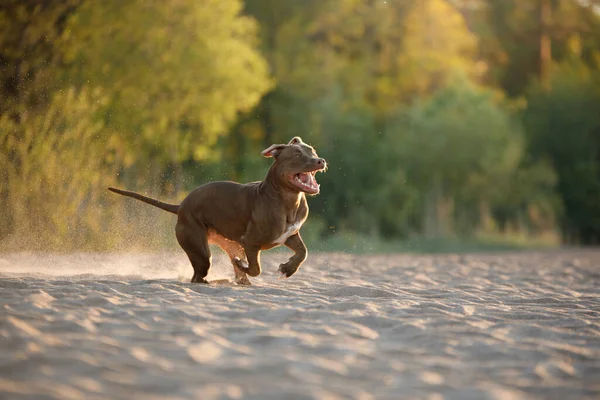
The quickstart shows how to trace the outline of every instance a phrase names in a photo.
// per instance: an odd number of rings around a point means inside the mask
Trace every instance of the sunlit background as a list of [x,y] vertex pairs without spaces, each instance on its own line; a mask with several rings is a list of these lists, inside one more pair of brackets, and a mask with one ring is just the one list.
[[[343,399],[600,399],[600,246],[600,188],[600,0],[0,0],[0,399],[203,399]],[[251,279],[252,286],[237,285],[228,255],[214,250],[207,285],[191,283],[192,267],[174,237],[175,215],[105,190],[113,185],[177,204],[195,187],[213,180],[257,181],[263,178],[272,162],[260,153],[273,143],[285,143],[298,135],[328,161],[328,172],[317,175],[322,193],[308,199],[311,212],[301,231],[310,255],[292,278],[278,280],[278,266],[290,256],[288,248],[261,253],[262,274]]]
[[320,175],[321,195],[310,199],[311,215],[302,232],[311,250],[400,251],[428,251],[598,244],[600,240],[600,14],[598,1],[554,0],[239,0],[103,1],[81,0],[0,1],[0,247],[7,249],[80,249],[175,248],[173,216],[105,191],[106,186],[117,186],[178,203],[192,188],[212,180],[262,180],[271,161],[260,157],[260,150],[298,135],[311,144],[330,165],[328,173]]

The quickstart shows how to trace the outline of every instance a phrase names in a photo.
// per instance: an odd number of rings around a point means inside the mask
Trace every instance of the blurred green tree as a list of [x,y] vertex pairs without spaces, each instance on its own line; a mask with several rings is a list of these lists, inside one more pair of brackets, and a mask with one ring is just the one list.
[[[552,171],[539,175],[527,174],[543,167],[537,166],[531,171],[523,165],[525,143],[522,130],[517,122],[501,104],[498,94],[486,89],[479,88],[463,77],[457,76],[450,85],[439,91],[429,100],[417,103],[409,110],[403,124],[397,127],[396,141],[403,144],[398,152],[400,163],[405,166],[408,181],[418,189],[423,207],[422,212],[423,222],[421,226],[424,233],[431,236],[443,236],[455,233],[472,234],[489,215],[489,210],[510,200],[513,204],[531,204],[537,198],[528,199],[532,192],[543,192],[552,182]],[[527,176],[529,192],[515,184],[517,177],[521,180]]]
[[84,0],[33,0],[25,2],[17,0],[5,0],[0,3],[0,98],[0,115],[10,115],[16,122],[20,121],[23,114],[30,113],[45,107],[52,92],[58,88],[51,78],[54,71],[64,64],[64,49],[59,41],[66,28],[66,20],[81,4]]
[[597,11],[597,5],[592,1],[564,0],[545,0],[531,1],[509,0],[452,0],[465,17],[469,26],[477,35],[481,43],[479,47],[479,55],[487,72],[485,81],[491,85],[501,87],[510,97],[523,95],[532,80],[541,79],[545,81],[549,78],[552,63],[568,59],[573,38],[579,41],[582,62],[592,67],[596,65],[600,43],[600,15]]
[[[3,128],[0,132],[2,139],[2,161],[4,168],[0,168],[0,203],[7,206],[0,208],[0,239],[15,232],[15,207],[13,192],[21,189],[13,185],[25,186],[26,182],[13,179],[18,174],[22,165],[27,164],[23,153],[8,146],[9,142],[14,146],[25,139],[25,133],[19,124],[27,124],[48,106],[48,100],[59,86],[52,79],[53,72],[64,62],[64,50],[60,44],[59,38],[64,33],[66,20],[82,2],[78,0],[34,0],[26,2],[15,0],[7,0],[0,3],[0,115]],[[28,190],[34,191],[35,187]]]
[[600,70],[592,69],[576,58],[560,65],[556,66],[550,79],[550,88],[537,84],[532,85],[528,93],[528,105],[523,114],[530,141],[530,152],[534,158],[548,160],[557,172],[558,180],[557,188],[562,200],[564,212],[561,222],[564,242],[575,244],[600,244],[600,76]]
[[124,139],[128,153],[127,163],[141,165],[152,164],[153,175],[160,175],[160,170],[169,166],[175,169],[173,179],[176,189],[182,189],[181,163],[190,158],[199,161],[209,161],[219,154],[214,150],[217,139],[228,132],[240,112],[252,109],[271,84],[267,64],[257,50],[257,25],[254,19],[242,14],[242,3],[238,0],[224,0],[152,2],[141,0],[129,0],[114,2],[85,2],[69,20],[67,34],[62,38],[70,52],[70,64],[60,79],[82,86],[101,87],[110,98],[110,103],[104,113],[106,124]]

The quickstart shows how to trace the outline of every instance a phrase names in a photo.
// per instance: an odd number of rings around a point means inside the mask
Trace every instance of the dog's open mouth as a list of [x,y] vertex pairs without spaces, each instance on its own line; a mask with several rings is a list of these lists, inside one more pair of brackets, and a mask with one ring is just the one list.
[[320,186],[317,182],[315,178],[315,174],[320,171],[311,171],[307,172],[298,173],[294,175],[290,178],[291,183],[302,191],[311,194],[319,194]]

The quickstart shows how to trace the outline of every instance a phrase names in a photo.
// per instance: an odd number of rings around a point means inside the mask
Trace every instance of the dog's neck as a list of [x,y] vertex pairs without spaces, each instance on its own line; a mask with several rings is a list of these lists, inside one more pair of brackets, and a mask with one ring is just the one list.
[[261,184],[261,190],[267,195],[274,197],[279,197],[289,211],[296,210],[299,208],[302,198],[305,196],[303,192],[293,190],[281,185],[281,178],[279,174],[276,161],[269,169],[265,178]]

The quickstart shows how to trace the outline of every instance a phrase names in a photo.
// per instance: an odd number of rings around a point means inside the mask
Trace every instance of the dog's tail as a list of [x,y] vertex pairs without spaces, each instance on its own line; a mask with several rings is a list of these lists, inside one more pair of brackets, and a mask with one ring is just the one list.
[[134,192],[122,190],[110,187],[109,186],[108,190],[126,196],[131,197],[164,210],[172,213],[177,214],[179,207],[179,205],[170,204],[159,201],[139,194]]

